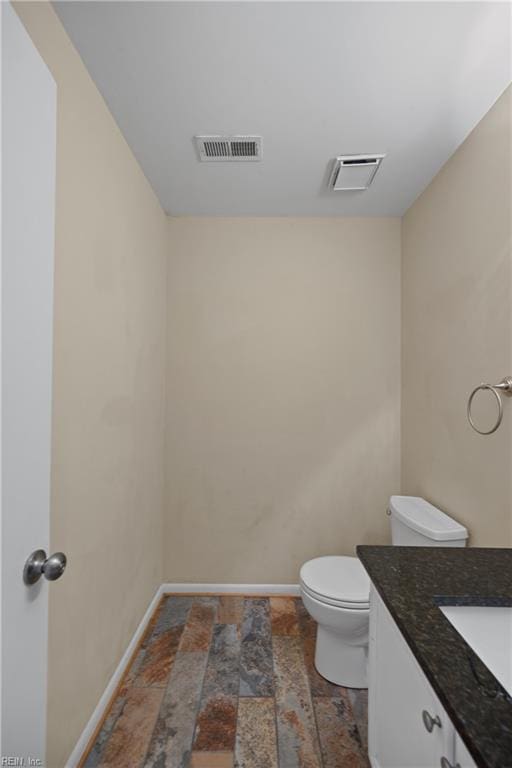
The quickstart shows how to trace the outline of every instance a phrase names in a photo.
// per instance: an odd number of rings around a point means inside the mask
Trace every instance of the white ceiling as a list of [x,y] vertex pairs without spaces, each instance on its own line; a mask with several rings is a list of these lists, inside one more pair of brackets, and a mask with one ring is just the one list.
[[[54,6],[166,211],[174,215],[349,216],[402,215],[510,82],[510,4],[499,2],[58,2]],[[192,139],[195,133],[262,134],[263,160],[259,163],[199,163]],[[330,160],[338,154],[388,153],[369,191],[329,193],[326,186]]]

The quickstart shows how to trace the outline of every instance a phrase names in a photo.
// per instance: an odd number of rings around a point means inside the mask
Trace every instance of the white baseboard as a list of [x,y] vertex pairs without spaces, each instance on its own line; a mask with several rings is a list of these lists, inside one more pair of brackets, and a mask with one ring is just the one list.
[[189,593],[203,594],[208,593],[213,594],[268,595],[300,596],[300,590],[298,584],[220,584],[198,583],[164,583],[158,588],[108,684],[101,697],[93,713],[66,763],[66,768],[76,768],[80,761],[95,731],[102,720],[112,697],[125,672],[135,650],[145,631],[162,595],[170,593],[180,594]]
[[215,594],[264,595],[270,596],[275,595],[292,596],[296,597],[300,596],[300,592],[299,585],[295,584],[228,584],[206,583],[164,583],[162,587],[163,594],[174,593],[178,594],[187,593],[193,593],[202,594],[206,593]]
[[76,768],[80,761],[96,729],[101,722],[112,697],[126,670],[133,654],[146,629],[164,591],[162,585],[157,590],[121,659],[86,726],[66,763],[66,768]]

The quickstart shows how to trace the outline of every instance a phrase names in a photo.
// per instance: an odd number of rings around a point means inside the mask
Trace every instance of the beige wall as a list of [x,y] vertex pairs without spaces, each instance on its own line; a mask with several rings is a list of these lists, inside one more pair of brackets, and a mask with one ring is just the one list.
[[386,503],[390,494],[399,490],[400,300],[400,221],[396,219],[193,219],[170,219],[170,253],[168,278],[167,465],[168,488],[164,560],[165,579],[216,582],[296,582],[300,565],[310,557],[327,553],[353,553],[356,543],[387,541]]
[[[512,500],[511,483],[512,403],[506,403],[503,424],[495,434],[484,438],[471,431],[464,414],[469,391],[481,381],[495,382],[512,373],[511,216],[511,92],[509,88],[405,215],[402,230],[403,371],[402,394],[402,467],[404,492],[425,496],[469,527],[473,545],[494,546],[512,545]],[[492,423],[491,399],[489,395],[476,406],[481,425]]]
[[66,551],[70,563],[64,578],[50,588],[48,765],[52,768],[62,767],[95,706],[162,578],[161,539],[163,506],[165,285],[167,222],[158,202],[51,7],[45,3],[18,4],[17,10],[56,80],[58,88],[57,203],[56,224],[54,388],[51,547]]

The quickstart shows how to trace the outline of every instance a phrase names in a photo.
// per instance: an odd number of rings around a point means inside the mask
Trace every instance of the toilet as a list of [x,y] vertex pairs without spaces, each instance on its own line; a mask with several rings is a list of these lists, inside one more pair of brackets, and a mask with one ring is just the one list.
[[[370,582],[368,575],[357,557],[335,555],[319,557],[305,563],[300,570],[300,592],[305,608],[318,625],[316,638],[315,665],[319,673],[330,682],[349,688],[366,688],[369,622],[369,604]],[[388,511],[390,517],[392,544],[404,546],[431,546],[464,547],[468,536],[467,529],[421,497],[391,496]]]

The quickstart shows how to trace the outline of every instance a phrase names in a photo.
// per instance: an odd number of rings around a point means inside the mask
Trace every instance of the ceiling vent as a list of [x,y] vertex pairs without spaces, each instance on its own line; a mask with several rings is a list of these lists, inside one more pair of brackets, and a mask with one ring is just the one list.
[[262,138],[258,136],[244,136],[203,135],[194,137],[197,148],[200,161],[205,162],[253,162],[261,160],[262,152]]
[[373,155],[348,155],[335,158],[329,184],[330,188],[336,191],[346,191],[365,190],[370,186],[385,155],[383,154],[375,154]]

